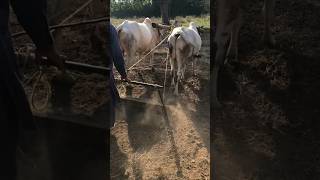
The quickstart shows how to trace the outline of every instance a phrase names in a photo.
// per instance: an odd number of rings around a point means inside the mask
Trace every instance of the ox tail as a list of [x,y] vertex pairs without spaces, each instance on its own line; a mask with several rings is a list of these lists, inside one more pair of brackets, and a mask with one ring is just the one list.
[[118,39],[120,44],[121,52],[122,50],[122,54],[124,57],[125,49],[123,46],[123,39],[125,35],[123,29],[120,27],[118,27],[117,30]]
[[178,34],[174,34],[174,35],[169,37],[169,53],[172,59],[175,59],[176,57],[176,44],[177,38],[181,35],[177,33]]
[[176,43],[179,36],[180,38],[180,34],[175,34],[174,37],[175,37],[174,41],[175,39],[174,49],[174,53],[176,54],[174,54],[176,59],[177,56],[176,51]]

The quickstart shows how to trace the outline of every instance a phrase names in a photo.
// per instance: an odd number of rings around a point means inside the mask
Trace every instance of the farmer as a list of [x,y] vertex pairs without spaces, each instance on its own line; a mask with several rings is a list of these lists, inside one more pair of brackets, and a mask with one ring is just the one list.
[[[110,48],[107,48],[110,50],[109,53],[110,56],[109,67],[112,68],[114,63],[117,70],[120,74],[121,75],[121,79],[125,81],[129,81],[126,73],[124,60],[118,39],[117,31],[116,30],[114,26],[110,23],[109,22],[109,27],[108,31],[110,39]],[[115,121],[115,106],[116,108],[117,103],[120,99],[120,97],[116,87],[113,72],[114,71],[110,71],[110,86],[112,101],[112,106],[110,122],[110,127],[111,129],[114,125]]]
[[[0,119],[1,123],[0,128],[0,142],[2,143],[0,157],[1,161],[0,178],[2,180],[12,180],[16,179],[16,151],[18,143],[18,131],[19,127],[31,130],[35,129],[31,111],[23,88],[21,84],[16,59],[12,45],[10,34],[8,29],[9,23],[9,0],[1,0],[0,3]],[[31,1],[21,0],[15,0],[11,2],[12,7],[16,14],[19,21],[36,46],[36,57],[47,57],[48,61],[52,64],[59,67],[65,73],[63,62],[59,57],[54,48],[52,38],[49,31],[46,16],[46,0],[35,0]]]

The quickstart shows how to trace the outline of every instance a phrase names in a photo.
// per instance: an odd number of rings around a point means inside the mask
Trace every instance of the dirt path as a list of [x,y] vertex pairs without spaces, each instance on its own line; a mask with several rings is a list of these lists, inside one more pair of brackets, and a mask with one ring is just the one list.
[[[209,141],[209,126],[203,127],[201,135],[190,116],[190,112],[186,112],[180,104],[173,106],[171,105],[167,107],[169,112],[170,126],[166,126],[164,121],[161,117],[161,111],[156,117],[149,119],[142,118],[133,122],[134,117],[128,118],[128,122],[121,120],[112,131],[113,138],[112,145],[112,155],[111,162],[112,166],[111,173],[113,178],[117,179],[121,177],[126,177],[129,179],[208,179],[209,175],[209,150],[207,144]],[[117,154],[126,157],[124,159],[118,158]],[[144,113],[156,113],[151,110]],[[123,168],[122,173],[119,167]],[[199,119],[201,123],[204,119]],[[204,140],[203,136],[208,136]],[[169,134],[167,131],[173,132]],[[121,151],[117,153],[116,150]]]

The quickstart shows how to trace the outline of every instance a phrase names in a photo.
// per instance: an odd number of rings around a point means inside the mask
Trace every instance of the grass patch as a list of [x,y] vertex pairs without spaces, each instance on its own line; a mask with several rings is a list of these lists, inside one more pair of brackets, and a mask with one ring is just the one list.
[[[196,26],[202,26],[206,28],[210,28],[210,16],[208,15],[204,15],[200,16],[189,16],[183,17],[179,16],[175,18],[177,20],[181,22],[182,26],[188,26],[190,22],[194,22],[198,25]],[[146,18],[140,18],[135,17],[129,18],[117,18],[111,17],[111,23],[116,26],[117,26],[127,19],[128,20],[133,20],[139,22],[144,22],[142,21]],[[161,23],[161,18],[157,17],[151,17],[152,22]],[[171,24],[173,21],[174,20],[170,20]]]

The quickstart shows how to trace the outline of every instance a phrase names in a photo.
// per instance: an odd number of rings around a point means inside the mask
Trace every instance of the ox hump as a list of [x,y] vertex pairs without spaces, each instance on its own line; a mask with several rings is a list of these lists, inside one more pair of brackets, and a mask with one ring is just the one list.
[[197,32],[197,27],[196,23],[192,22],[189,23],[189,28],[195,30],[197,33],[198,31]]
[[151,26],[152,22],[151,19],[147,17],[146,19],[145,17],[145,21],[144,19],[143,23],[148,24],[150,24]]

